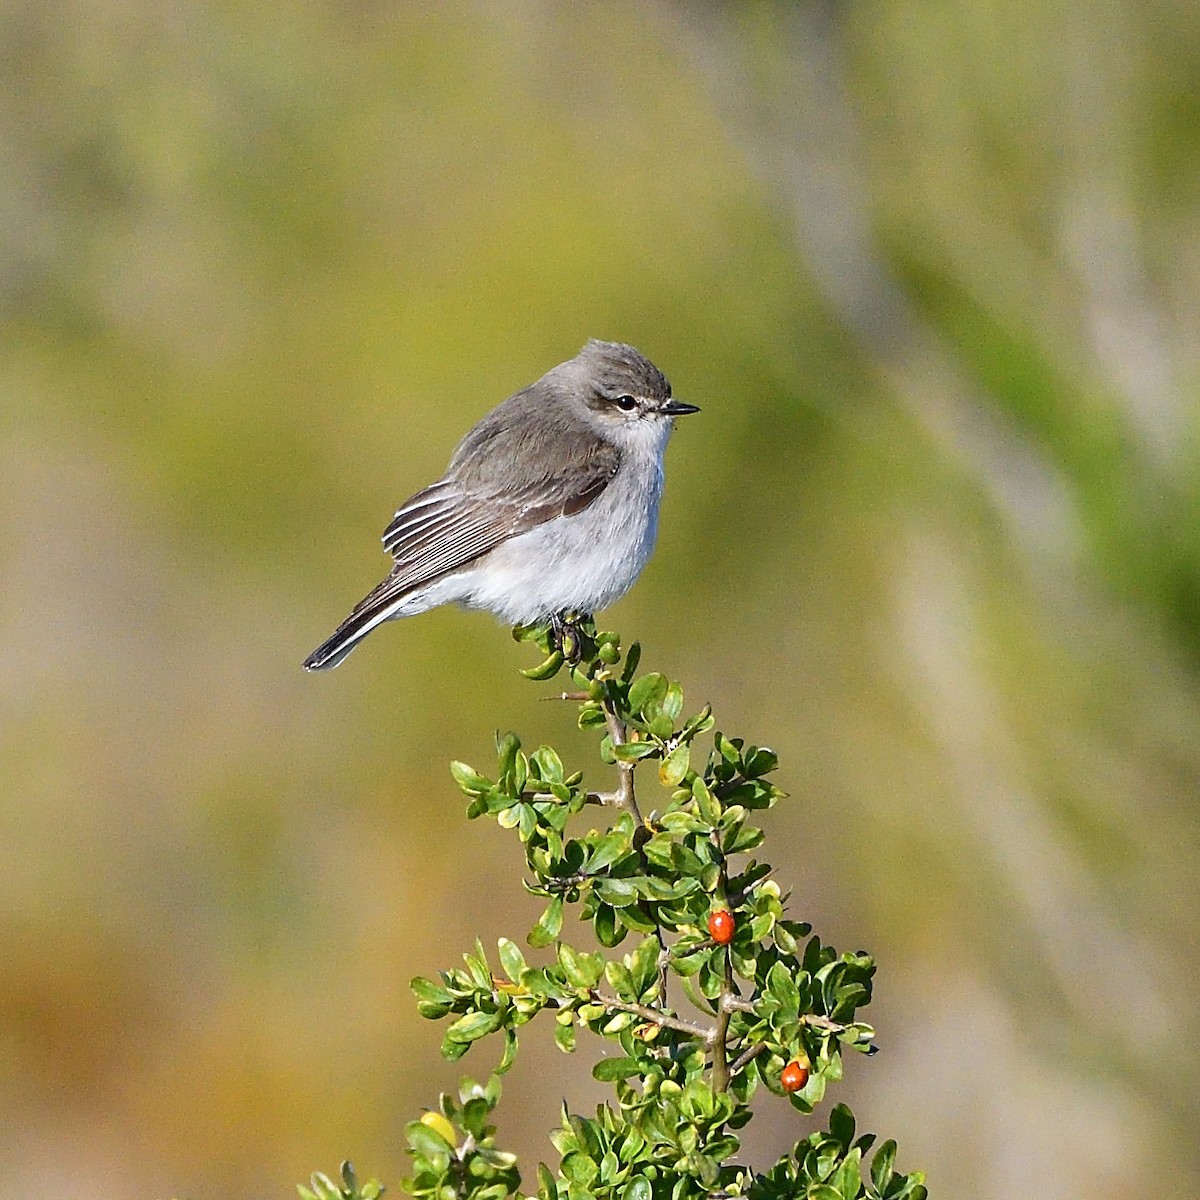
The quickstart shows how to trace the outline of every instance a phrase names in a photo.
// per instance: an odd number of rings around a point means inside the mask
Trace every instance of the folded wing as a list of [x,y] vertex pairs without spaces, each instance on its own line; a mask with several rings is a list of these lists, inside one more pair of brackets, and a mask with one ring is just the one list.
[[503,542],[556,518],[576,515],[594,502],[614,477],[620,464],[619,451],[599,440],[549,474],[530,479],[504,479],[504,472],[491,472],[487,477],[454,470],[445,478],[411,497],[399,510],[383,534],[383,545],[396,561],[391,574],[358,603],[337,630],[304,663],[311,670],[336,666],[367,632],[393,615],[408,594],[476,561]]

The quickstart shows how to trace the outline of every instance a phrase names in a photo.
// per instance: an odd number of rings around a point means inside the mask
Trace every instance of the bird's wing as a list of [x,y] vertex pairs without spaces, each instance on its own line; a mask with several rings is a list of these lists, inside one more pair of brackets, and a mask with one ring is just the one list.
[[573,515],[585,509],[600,495],[616,473],[620,454],[605,443],[597,443],[593,453],[565,464],[544,477],[524,482],[509,493],[473,485],[452,475],[412,496],[398,511],[382,537],[384,547],[397,562],[386,585],[392,598],[428,583],[479,558],[503,542],[555,518]]

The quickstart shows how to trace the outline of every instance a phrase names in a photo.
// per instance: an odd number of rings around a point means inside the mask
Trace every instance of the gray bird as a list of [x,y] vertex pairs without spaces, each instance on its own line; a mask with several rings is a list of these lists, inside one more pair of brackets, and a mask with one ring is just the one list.
[[492,612],[510,625],[562,620],[567,613],[589,615],[621,598],[637,578],[653,550],[663,483],[663,457],[675,417],[700,410],[674,399],[664,374],[630,345],[590,340],[581,351],[493,409],[461,441],[443,478],[413,495],[397,512],[381,540],[396,562],[389,576],[360,601],[342,624],[303,664],[309,671],[337,666],[366,634],[385,621],[410,616],[450,602]]

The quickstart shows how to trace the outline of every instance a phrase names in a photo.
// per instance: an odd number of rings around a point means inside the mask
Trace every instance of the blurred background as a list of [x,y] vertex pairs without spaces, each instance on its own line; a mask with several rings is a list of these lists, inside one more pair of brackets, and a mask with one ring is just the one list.
[[[800,916],[839,946],[876,952],[879,1057],[850,1060],[844,1090],[863,1126],[900,1139],[900,1166],[927,1169],[934,1197],[1194,1197],[1200,1189],[1198,1023],[1200,698],[1200,467],[1196,395],[1200,356],[1200,15],[1188,0],[926,3],[218,3],[14,0],[0,8],[0,808],[0,1162],[5,1194],[230,1200],[293,1196],[295,1182],[344,1158],[396,1185],[405,1170],[401,1126],[466,1071],[486,1073],[491,1047],[448,1066],[406,988],[482,938],[523,934],[539,909],[519,888],[516,840],[491,825],[465,823],[446,760],[489,766],[497,727],[590,764],[593,744],[515,671],[531,660],[490,617],[447,609],[379,631],[335,674],[307,677],[298,664],[387,568],[376,539],[399,501],[436,476],[471,422],[593,336],[632,341],[703,411],[673,439],[658,553],[639,584],[605,619],[717,713],[721,729],[778,749],[789,800],[769,817],[770,854]],[[507,1084],[500,1131],[531,1179],[563,1097],[585,1111],[599,1099],[588,1048],[566,1059],[535,1024]],[[764,1095],[745,1152],[762,1168],[813,1126]]]

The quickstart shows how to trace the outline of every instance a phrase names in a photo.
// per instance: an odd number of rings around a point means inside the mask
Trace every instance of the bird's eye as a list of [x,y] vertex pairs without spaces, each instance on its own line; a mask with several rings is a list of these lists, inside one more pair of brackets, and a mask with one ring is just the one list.
[[634,410],[637,406],[637,401],[632,395],[622,395],[616,398],[615,403],[622,411],[629,412]]

